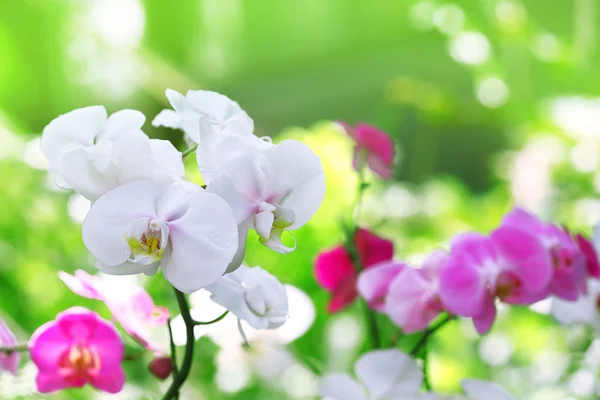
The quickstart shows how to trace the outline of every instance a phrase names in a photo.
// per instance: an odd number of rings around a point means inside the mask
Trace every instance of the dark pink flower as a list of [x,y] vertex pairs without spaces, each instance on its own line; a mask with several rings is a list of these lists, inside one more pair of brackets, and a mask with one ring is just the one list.
[[[9,354],[5,354],[0,351],[0,371],[2,370],[10,372],[11,374],[15,375],[18,369],[19,364],[20,360],[20,353],[14,352]],[[0,318],[0,346],[5,347],[11,347],[17,345],[17,341],[14,334],[12,332],[8,327],[2,318]]]
[[543,222],[535,216],[521,208],[515,208],[505,216],[502,222],[502,226],[511,226],[524,231],[538,238],[550,255],[552,262],[554,274],[549,289],[551,294],[566,300],[575,301],[583,291],[585,291],[587,274],[586,257],[568,231],[561,227]]
[[390,286],[394,280],[405,268],[409,268],[406,264],[391,260],[379,263],[361,272],[359,276],[357,285],[358,291],[362,297],[366,300],[370,307],[378,311],[384,312],[386,299]]
[[171,375],[173,368],[173,363],[171,357],[165,356],[157,356],[152,360],[148,366],[149,370],[153,375],[162,380],[167,379]]
[[111,393],[118,393],[124,387],[125,377],[121,364],[124,354],[124,345],[115,327],[110,323],[102,319],[95,313],[83,308],[75,307],[58,314],[57,319],[43,325],[34,332],[29,345],[31,357],[38,369],[36,383],[38,391],[46,393],[74,387],[78,388],[89,384],[100,390]]
[[367,165],[374,172],[384,179],[392,179],[394,156],[395,158],[395,149],[393,141],[386,133],[375,127],[364,123],[360,123],[353,127],[343,122],[338,123],[352,139],[353,138],[356,144],[354,151],[353,165],[358,172]]
[[445,308],[440,298],[439,291],[439,281],[440,273],[447,259],[448,255],[446,251],[439,250],[434,252],[426,259],[421,268],[417,269],[408,267],[404,269],[391,283],[385,303],[385,311],[396,324],[401,327],[406,334],[424,330]]
[[482,334],[488,332],[496,316],[495,297],[507,303],[526,305],[542,299],[548,294],[548,286],[552,279],[553,270],[550,255],[535,236],[511,226],[503,226],[494,231],[489,237],[475,233],[468,233],[457,236],[453,241],[451,251],[440,275],[440,297],[449,312],[464,317],[472,317],[477,331]]
[[[355,300],[358,294],[357,290],[358,266],[354,265],[352,258],[343,245],[323,252],[316,258],[315,269],[316,279],[322,287],[332,293],[332,298],[328,306],[328,312],[334,313],[344,308]],[[393,257],[393,243],[361,228],[356,231],[354,244],[362,267],[369,268],[378,263],[389,260]]]

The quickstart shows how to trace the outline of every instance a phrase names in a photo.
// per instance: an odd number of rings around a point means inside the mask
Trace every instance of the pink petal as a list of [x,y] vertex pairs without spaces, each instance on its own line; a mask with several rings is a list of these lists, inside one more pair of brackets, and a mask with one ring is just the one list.
[[384,163],[389,164],[393,162],[395,153],[395,148],[392,139],[383,131],[371,125],[362,123],[356,125],[354,132],[354,137],[359,147],[367,149],[369,153],[377,155]]
[[331,299],[327,309],[328,313],[335,313],[340,311],[352,303],[357,298],[358,294],[356,286],[356,278],[357,277],[353,276],[341,282],[333,293],[332,299]]
[[96,350],[101,361],[101,368],[100,373],[102,374],[106,371],[111,371],[117,368],[119,368],[124,356],[124,344],[118,332],[112,323],[98,317],[93,332],[87,339],[86,345],[93,347]]
[[29,342],[30,354],[32,360],[36,365],[40,372],[46,374],[54,374],[64,353],[69,350],[72,342],[71,338],[59,327],[57,321],[50,321],[38,328],[33,334]]
[[[4,370],[16,375],[20,361],[20,353],[16,352],[10,354],[6,354],[0,353],[0,371]],[[0,318],[0,346],[4,346],[8,347],[13,346],[17,344],[16,338],[12,332],[8,327],[2,318]]]
[[122,367],[119,366],[108,373],[103,373],[91,379],[91,384],[98,389],[104,391],[108,393],[116,393],[120,392],[123,388],[125,383],[125,376]]
[[393,242],[378,236],[371,232],[360,227],[356,232],[355,243],[362,265],[366,268],[381,262],[390,260],[393,258],[394,248]]
[[75,275],[71,275],[63,271],[59,271],[58,276],[67,286],[71,291],[80,296],[92,299],[103,300],[99,290],[101,284],[99,280],[82,270],[76,270]]
[[553,270],[550,257],[548,253],[542,244],[536,237],[525,232],[517,228],[507,226],[498,228],[491,234],[491,238],[498,247],[502,253],[502,257],[510,264],[506,267],[516,274],[520,279],[523,291],[533,294],[543,291],[547,288],[553,276]]
[[384,161],[378,154],[369,154],[366,158],[367,163],[370,169],[382,178],[385,179],[391,179],[393,176],[393,163]]
[[36,387],[39,392],[44,393],[49,393],[57,391],[64,389],[75,387],[83,387],[85,384],[85,380],[80,380],[77,382],[67,379],[63,376],[58,373],[58,369],[56,372],[38,372],[36,379]]
[[584,255],[586,260],[587,275],[591,277],[600,278],[600,264],[597,252],[590,240],[579,233],[575,238],[579,248]]
[[387,261],[373,266],[363,272],[359,275],[357,287],[360,294],[368,303],[373,309],[384,312],[385,300],[389,288],[393,280],[406,266],[406,264],[392,261]]
[[585,289],[585,285],[586,273],[585,266],[580,263],[578,263],[568,268],[555,268],[554,275],[549,287],[551,293],[556,296],[569,301],[576,301],[580,295]]
[[329,291],[334,291],[344,280],[356,275],[356,270],[349,255],[343,246],[340,246],[330,250],[322,252],[317,258],[315,264],[315,273],[317,281],[323,288]]
[[487,295],[486,283],[481,266],[467,252],[455,251],[453,250],[450,254],[442,271],[440,277],[440,283],[439,292],[443,303],[451,313],[461,316],[470,317],[478,315],[483,312],[484,305],[483,303]]
[[474,325],[478,333],[482,335],[487,333],[491,328],[494,322],[497,313],[493,295],[487,295],[484,301],[485,306],[483,313],[473,318]]
[[73,307],[58,314],[56,320],[58,326],[66,337],[73,341],[81,341],[85,342],[89,337],[93,335],[95,329],[99,318],[98,314],[81,307]]
[[543,233],[546,229],[546,224],[541,220],[534,215],[522,208],[516,207],[504,216],[501,225],[504,226],[512,226],[536,235]]
[[389,292],[385,302],[385,310],[395,324],[401,327],[405,333],[412,333],[424,330],[431,322],[443,309],[442,304],[437,295],[435,283],[428,279],[424,271],[406,267],[394,280],[389,289]]

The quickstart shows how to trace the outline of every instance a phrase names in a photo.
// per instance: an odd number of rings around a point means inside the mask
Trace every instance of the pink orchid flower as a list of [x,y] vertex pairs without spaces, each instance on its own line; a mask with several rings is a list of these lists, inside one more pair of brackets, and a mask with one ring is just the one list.
[[[17,351],[9,354],[5,354],[0,351],[0,371],[4,370],[11,373],[11,374],[16,375],[20,361],[20,355]],[[14,334],[12,332],[8,327],[2,318],[0,318],[0,346],[5,347],[9,347],[17,345],[17,341]]]
[[538,238],[550,255],[552,262],[554,273],[549,289],[550,293],[566,300],[575,301],[586,289],[587,265],[586,257],[578,244],[564,228],[551,224],[545,223],[522,208],[515,208],[505,216],[502,222],[502,226],[511,226],[522,230]]
[[393,164],[395,156],[395,149],[393,141],[386,133],[375,127],[364,123],[360,123],[353,127],[343,122],[339,122],[339,124],[344,130],[356,143],[354,151],[353,165],[356,171],[361,171],[367,164],[371,170],[384,179],[391,179],[393,174]]
[[[338,312],[353,302],[358,295],[357,289],[358,267],[354,265],[351,256],[343,246],[339,246],[323,252],[316,258],[315,269],[316,279],[322,287],[332,293],[332,298],[328,306],[328,312],[333,313]],[[367,269],[383,261],[390,260],[393,256],[393,243],[359,227],[355,236],[355,245],[361,265]]]
[[439,285],[440,273],[448,257],[448,252],[441,250],[434,252],[426,259],[421,268],[405,268],[393,281],[390,286],[388,295],[385,302],[385,310],[395,324],[402,327],[404,333],[412,333],[424,330],[445,308],[439,294]]
[[169,311],[164,307],[156,306],[152,298],[143,287],[134,285],[120,290],[115,290],[100,279],[81,270],[76,270],[74,276],[62,271],[58,272],[60,279],[74,292],[80,296],[103,301],[112,313],[115,320],[120,323],[126,332],[147,349],[156,353],[160,353],[160,347],[152,338],[152,329],[166,326],[169,318]]
[[390,286],[394,280],[405,268],[409,268],[406,264],[401,262],[391,260],[379,263],[361,272],[358,278],[357,287],[359,293],[367,302],[371,308],[381,312],[385,312],[385,305]]
[[450,254],[440,274],[440,294],[442,302],[450,313],[465,317],[472,317],[477,331],[481,334],[488,332],[494,322],[496,314],[495,298],[498,298],[507,303],[525,305],[530,304],[545,297],[552,277],[552,262],[549,254],[537,238],[520,229],[508,225],[494,231],[489,237],[476,233],[468,233],[457,236],[452,242]]
[[70,388],[79,388],[89,384],[100,390],[110,393],[117,393],[123,388],[125,380],[124,372],[121,365],[124,355],[124,345],[115,327],[95,313],[84,308],[75,307],[58,314],[56,321],[51,321],[43,325],[34,332],[29,345],[32,360],[39,370],[36,379],[37,390],[44,393]]

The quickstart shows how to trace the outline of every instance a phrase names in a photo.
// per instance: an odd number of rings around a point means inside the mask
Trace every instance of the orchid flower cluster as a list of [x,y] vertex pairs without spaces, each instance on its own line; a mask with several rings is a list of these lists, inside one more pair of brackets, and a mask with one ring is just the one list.
[[[356,365],[356,380],[347,374],[332,374],[324,379],[321,391],[325,399],[442,399],[447,397],[420,390],[425,385],[429,389],[426,377],[412,358],[427,359],[427,340],[446,324],[459,317],[471,319],[477,332],[482,335],[490,331],[496,318],[498,302],[518,306],[528,306],[551,297],[554,316],[564,324],[585,323],[598,327],[598,294],[600,290],[600,263],[595,244],[582,234],[574,235],[562,226],[545,222],[523,208],[516,207],[505,215],[499,226],[487,235],[474,232],[462,233],[452,239],[447,249],[435,249],[417,266],[394,258],[394,243],[358,225],[353,227],[343,226],[346,236],[345,243],[320,253],[315,262],[315,276],[319,285],[332,294],[327,310],[330,314],[339,312],[360,298],[368,305],[367,318],[374,350],[360,358]],[[355,128],[341,124],[344,130],[356,140],[355,163],[360,178],[356,208],[360,208],[363,191],[368,187],[360,166],[369,166],[375,174],[385,179],[391,175],[382,171],[383,161],[393,159],[393,143],[380,130],[362,123]],[[408,354],[396,349],[383,350],[375,313],[385,314],[401,331],[392,341],[392,346],[411,347],[402,343],[403,336],[410,342],[415,335],[419,338]],[[469,400],[513,399],[508,393],[495,384],[465,379],[463,386]]]
[[[294,251],[296,244],[292,231],[301,228],[317,211],[325,194],[325,176],[319,157],[303,143],[292,139],[276,144],[269,139],[255,136],[253,121],[237,103],[216,92],[190,90],[186,96],[168,89],[166,95],[174,110],[163,110],[153,121],[153,125],[181,129],[191,147],[181,153],[169,141],[150,138],[141,130],[146,118],[140,111],[122,110],[109,116],[103,106],[81,108],[60,116],[48,124],[43,132],[40,147],[49,162],[49,170],[60,188],[75,191],[92,203],[82,227],[83,242],[95,260],[95,267],[104,275],[155,275],[159,269],[174,289],[187,334],[184,360],[178,366],[172,336],[170,350],[157,339],[156,331],[166,333],[170,318],[167,308],[156,306],[148,293],[134,282],[120,288],[78,269],[73,276],[63,271],[58,275],[71,290],[82,297],[103,301],[122,330],[155,356],[150,365],[151,372],[163,379],[172,374],[173,381],[163,398],[176,399],[190,371],[195,338],[193,333],[195,326],[218,322],[224,316],[208,322],[193,320],[184,294],[204,289],[210,292],[212,300],[255,329],[274,329],[285,323],[288,317],[288,300],[284,285],[267,271],[242,265],[249,231],[254,229],[260,243],[272,250],[284,254]],[[19,351],[28,351],[39,372],[36,381],[38,392],[49,392],[89,384],[100,390],[115,394],[123,388],[125,377],[121,364],[126,358],[124,342],[115,325],[89,310],[77,306],[59,314],[56,319],[38,328],[27,344],[20,346],[4,322],[0,320],[0,368],[15,373],[19,363]],[[185,180],[184,158],[195,151],[204,186]]]

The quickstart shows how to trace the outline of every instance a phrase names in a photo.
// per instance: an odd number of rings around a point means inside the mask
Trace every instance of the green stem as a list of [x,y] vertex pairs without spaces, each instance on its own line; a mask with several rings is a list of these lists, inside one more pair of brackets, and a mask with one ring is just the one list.
[[172,365],[172,375],[175,376],[178,374],[177,357],[176,351],[176,347],[174,342],[172,329],[171,324],[171,319],[169,319],[168,322],[168,328],[170,343],[170,349]]
[[194,144],[194,145],[182,152],[182,158],[184,158],[188,156],[188,155],[192,153],[197,149],[198,145],[196,144]]
[[372,344],[374,349],[377,349],[381,347],[381,341],[379,329],[376,318],[376,316],[372,310],[369,307],[368,303],[365,301],[366,314],[367,324],[369,328],[371,336]]
[[186,330],[186,341],[184,357],[181,367],[178,374],[174,375],[173,380],[169,388],[163,397],[163,400],[172,400],[178,398],[180,389],[182,387],[189,375],[193,359],[195,339],[194,333],[195,321],[192,319],[187,301],[184,294],[178,290],[174,288],[175,293],[179,308],[185,324]]
[[205,321],[207,322],[201,321],[194,321],[194,324],[197,325],[210,325],[218,322],[225,318],[228,315],[229,311],[225,311],[223,314],[216,318],[210,321]]
[[427,343],[430,337],[449,322],[453,318],[447,315],[436,325],[432,327],[427,329],[413,348],[410,353],[412,357],[413,356],[417,355],[420,351]]
[[29,351],[29,348],[27,343],[20,343],[12,346],[4,346],[0,347],[0,353],[4,353],[8,354],[18,352],[25,352]]

